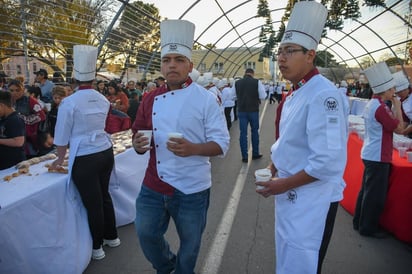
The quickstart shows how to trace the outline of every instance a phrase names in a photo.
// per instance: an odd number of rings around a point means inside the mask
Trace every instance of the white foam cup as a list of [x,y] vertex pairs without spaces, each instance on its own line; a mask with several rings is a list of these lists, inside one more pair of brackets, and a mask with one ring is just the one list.
[[407,148],[405,147],[399,147],[398,149],[399,157],[404,158],[406,157]]
[[406,151],[408,162],[412,162],[412,151],[408,151],[407,153]]
[[174,142],[169,140],[171,139],[169,138],[183,138],[183,134],[178,132],[172,132],[168,133],[169,142]]
[[[265,182],[270,181],[270,180],[272,177],[272,173],[270,169],[266,168],[262,169],[259,169],[255,171],[255,176],[256,182]],[[258,185],[257,185],[256,189],[262,189],[265,187]]]
[[143,147],[145,148],[149,148],[150,146],[152,135],[152,130],[140,130],[137,132],[142,133],[143,133],[145,137],[149,138],[148,139],[148,143],[149,142],[146,146]]

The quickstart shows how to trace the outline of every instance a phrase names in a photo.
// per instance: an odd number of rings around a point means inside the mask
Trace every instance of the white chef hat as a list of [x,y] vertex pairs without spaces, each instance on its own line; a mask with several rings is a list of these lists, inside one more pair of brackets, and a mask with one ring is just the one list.
[[340,87],[348,87],[348,85],[346,81],[344,80],[343,79],[340,83]]
[[189,77],[191,78],[193,82],[196,82],[197,80],[200,76],[200,72],[194,68],[193,68],[191,72],[189,73]]
[[98,48],[93,46],[87,45],[74,45],[73,50],[73,64],[74,78],[79,81],[85,82],[94,80],[96,75],[96,64],[97,60]]
[[195,25],[189,21],[183,20],[165,20],[160,23],[161,43],[161,57],[162,57],[168,54],[179,54],[185,56],[189,59],[191,59],[194,37]]
[[400,92],[408,88],[410,84],[408,79],[405,75],[403,71],[399,71],[397,72],[392,74],[394,78],[395,82],[395,86],[396,92]]
[[204,72],[203,74],[205,83],[209,84],[208,85],[212,83],[213,83],[213,73],[211,72]]
[[224,87],[227,86],[228,83],[227,78],[223,78],[220,80],[219,81],[216,86],[219,88],[219,89]]
[[376,94],[384,92],[395,86],[395,82],[393,77],[386,63],[384,62],[380,62],[364,70],[364,73],[374,94]]
[[319,3],[314,1],[302,1],[296,3],[293,8],[288,24],[280,44],[281,45],[285,43],[291,43],[300,45],[305,48],[310,50],[312,49],[316,50],[327,18],[327,11],[326,7]]

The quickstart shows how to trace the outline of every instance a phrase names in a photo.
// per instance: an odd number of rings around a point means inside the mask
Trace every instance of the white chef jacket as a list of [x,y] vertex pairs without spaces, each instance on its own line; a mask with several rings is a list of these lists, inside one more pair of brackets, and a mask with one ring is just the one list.
[[183,134],[184,138],[193,143],[205,143],[211,141],[216,142],[221,148],[224,156],[228,150],[230,138],[227,128],[225,117],[214,94],[195,83],[191,83],[189,86],[183,89],[175,90],[156,96],[153,104],[152,121],[157,163],[157,170],[160,178],[177,189],[186,194],[195,193],[207,189],[211,187],[211,168],[209,160],[210,157],[197,155],[186,157],[180,157],[175,155],[167,149],[168,132],[179,132]]
[[234,100],[235,96],[233,93],[233,89],[230,87],[225,87],[221,92],[222,106],[225,107],[231,107],[235,106],[235,102]]
[[346,163],[346,152],[348,132],[348,106],[344,101],[343,96],[332,83],[321,75],[317,74],[289,96],[283,106],[280,123],[280,137],[272,147],[271,159],[278,170],[278,176],[282,178],[291,176],[302,170],[319,180],[275,196],[275,213],[276,265],[276,274],[286,274],[316,273],[319,249],[323,234],[327,212],[331,202],[339,201],[342,197],[344,186],[343,175]]

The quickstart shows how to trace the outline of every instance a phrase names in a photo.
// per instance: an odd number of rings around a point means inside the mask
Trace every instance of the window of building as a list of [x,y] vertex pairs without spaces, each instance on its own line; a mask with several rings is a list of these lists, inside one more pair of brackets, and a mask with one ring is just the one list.
[[223,67],[223,62],[215,62],[213,68],[214,72],[219,73],[220,73],[224,72]]
[[16,71],[18,75],[22,74],[22,72],[21,65],[16,65]]
[[206,72],[206,63],[200,63],[199,66],[199,72],[204,73],[202,72]]
[[244,65],[244,66],[245,71],[247,68],[252,68],[254,71],[256,68],[256,64],[255,62],[247,61],[249,62],[245,62]]

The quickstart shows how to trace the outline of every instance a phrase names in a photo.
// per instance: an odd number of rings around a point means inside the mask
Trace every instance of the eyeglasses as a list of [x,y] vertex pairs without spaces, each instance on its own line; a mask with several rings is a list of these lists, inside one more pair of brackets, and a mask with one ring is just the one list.
[[17,89],[8,89],[9,92],[18,92],[21,90]]
[[306,50],[302,49],[286,48],[287,49],[279,50],[274,54],[279,57],[280,56],[291,57],[293,53],[298,52],[303,52]]

